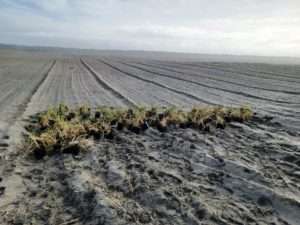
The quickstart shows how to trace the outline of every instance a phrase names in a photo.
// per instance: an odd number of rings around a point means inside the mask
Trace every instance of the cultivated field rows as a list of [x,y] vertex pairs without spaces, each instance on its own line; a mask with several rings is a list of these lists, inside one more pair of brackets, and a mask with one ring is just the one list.
[[[175,77],[181,79],[186,80],[190,83],[194,83],[202,89],[207,88],[216,92],[222,93],[222,96],[226,96],[231,97],[231,101],[235,102],[239,101],[243,101],[245,103],[253,104],[257,106],[262,105],[264,109],[266,105],[275,106],[280,108],[284,107],[293,108],[298,108],[299,104],[299,95],[291,91],[293,93],[289,93],[278,91],[274,91],[270,89],[266,90],[258,86],[247,87],[248,84],[245,85],[246,82],[239,84],[235,82],[233,83],[227,79],[221,78],[223,81],[220,80],[216,81],[212,81],[213,76],[205,75],[209,77],[209,78],[204,77],[199,75],[187,72],[166,71],[166,69],[160,69],[160,74]],[[152,72],[156,69],[152,67]]]
[[299,79],[297,75],[285,74],[283,74],[271,72],[267,72],[267,68],[263,68],[266,70],[252,69],[248,67],[250,66],[235,66],[231,67],[230,64],[227,68],[227,66],[223,64],[219,65],[220,64],[202,63],[179,63],[182,65],[190,67],[194,67],[220,71],[222,72],[226,72],[231,73],[238,75],[254,77],[265,80],[281,81],[289,83],[290,82],[299,82],[298,79]]
[[136,78],[124,73],[117,69],[112,67],[104,61],[100,61],[96,59],[90,59],[90,58],[86,60],[89,65],[109,83],[121,93],[134,101],[138,105],[165,105],[170,106],[174,105],[181,106],[188,106],[192,105],[199,104],[199,100],[190,97],[183,94],[177,93],[166,88],[162,86],[159,86],[150,82]]
[[82,64],[78,58],[68,58],[64,59],[58,60],[53,69],[51,70],[46,79],[40,87],[30,103],[26,112],[28,115],[42,110],[46,110],[50,105],[54,106],[63,103],[73,106],[84,105],[82,104],[93,106],[101,105],[118,106],[125,106],[121,99],[117,98],[104,88]]
[[[253,64],[176,62],[113,57],[87,56],[58,56],[52,55],[40,57],[30,55],[16,58],[0,56],[0,187],[4,188],[0,196],[0,224],[104,224],[122,225],[127,224],[280,224],[300,224],[300,218],[298,213],[300,208],[299,190],[300,158],[299,152],[300,118],[300,95],[298,67]],[[62,103],[70,106],[87,105],[93,107],[105,105],[111,106],[128,107],[142,105],[176,106],[187,109],[195,105],[219,105],[236,106],[249,103],[258,115],[253,117],[251,121],[243,123],[231,122],[223,129],[211,128],[210,132],[197,129],[168,128],[168,132],[161,132],[156,129],[150,128],[138,134],[126,130],[116,131],[112,139],[89,140],[91,145],[86,153],[77,155],[56,154],[41,160],[28,160],[13,144],[18,143],[23,139],[16,139],[15,131],[20,133],[22,126],[30,124],[29,116],[42,111]],[[28,149],[20,149],[23,154]]]
[[257,82],[253,85],[247,83],[236,79],[225,78],[222,76],[216,77],[213,75],[208,75],[211,73],[199,73],[199,71],[195,72],[182,71],[165,67],[161,67],[149,64],[142,63],[128,64],[127,65],[135,66],[137,68],[161,75],[167,75],[171,77],[174,77],[191,82],[197,83],[203,86],[206,85],[206,87],[214,89],[214,88],[222,91],[242,95],[246,97],[254,98],[263,100],[281,103],[287,103],[290,97],[294,95],[300,94],[300,92],[296,91],[293,92],[288,90],[275,90],[274,87],[270,88],[264,88]]
[[[294,128],[300,127],[300,92],[299,85],[300,79],[297,74],[297,67],[292,67],[283,71],[288,66],[283,67],[266,65],[211,63],[193,63],[141,60],[114,58],[69,56],[65,57],[24,57],[13,59],[12,57],[6,58],[2,56],[0,64],[0,132],[3,137],[9,126],[25,112],[26,116],[45,110],[50,106],[64,103],[72,106],[85,104],[94,107],[101,105],[120,106],[149,105],[181,106],[186,108],[196,105],[220,105],[235,106],[243,104],[250,104],[257,112],[278,117],[282,121],[287,122]],[[275,71],[277,67],[279,72]]]
[[[298,94],[300,92],[295,90],[297,87],[297,83],[289,82],[281,78],[278,80],[275,76],[275,78],[269,75],[260,76],[259,72],[247,72],[242,69],[238,70],[231,70],[227,68],[226,69],[217,67],[213,65],[209,64],[209,67],[205,64],[196,64],[172,62],[152,62],[152,64],[161,66],[174,68],[185,71],[195,72],[203,76],[208,75],[213,78],[217,78],[221,79],[222,78],[226,80],[229,79],[229,81],[240,83],[244,83],[250,86],[259,87],[269,89],[274,91],[278,91],[286,93],[294,93]],[[290,87],[293,90],[289,90]]]
[[[228,97],[228,104],[237,104],[236,100],[238,99],[237,96],[238,95],[242,98],[241,100],[247,103],[248,102],[254,101],[270,103],[277,103],[286,105],[290,103],[292,105],[297,103],[292,102],[288,102],[291,96],[286,94],[274,93],[266,93],[266,91],[261,91],[258,93],[252,93],[244,87],[238,87],[236,88],[232,85],[226,84],[219,82],[211,81],[207,79],[204,79],[198,76],[191,76],[183,74],[172,72],[167,71],[163,71],[163,69],[158,69],[151,67],[151,68],[143,65],[139,66],[131,64],[119,65],[132,71],[132,73],[137,73],[143,75],[152,79],[163,80],[168,83],[172,82],[172,84],[177,85],[177,89],[178,88],[186,86],[186,90],[201,91],[205,90],[205,92],[218,97]],[[273,94],[278,95],[277,99],[269,98]],[[219,104],[220,99],[216,100],[218,101],[210,102],[213,104]],[[227,100],[225,99],[220,100],[225,102]],[[224,91],[226,94],[227,96],[224,95]]]
[[0,137],[6,135],[7,128],[15,122],[22,114],[25,110],[26,105],[30,100],[36,89],[45,76],[47,72],[53,63],[52,60],[26,60],[16,63],[8,64],[7,67],[0,72],[0,77],[1,81],[0,84]]
[[295,78],[298,79],[300,78],[299,71],[300,73],[300,69],[299,65],[278,65],[258,64],[253,64],[247,63],[249,64],[231,63],[232,64],[228,63],[227,64],[221,63],[214,63],[213,65],[224,68],[231,68],[235,70],[241,69],[241,68],[245,71],[253,72],[261,74],[271,75],[279,77]]
[[296,122],[297,126],[300,116],[300,93],[297,93],[297,89],[289,88],[288,89],[291,93],[274,90],[273,92],[270,85],[270,90],[257,90],[253,88],[242,87],[236,84],[234,85],[230,85],[226,82],[217,81],[212,81],[194,73],[192,74],[183,70],[177,70],[160,67],[150,66],[144,63],[131,62],[124,62],[119,60],[109,59],[98,59],[98,63],[94,61],[93,65],[97,66],[98,70],[100,70],[100,64],[105,64],[113,70],[121,73],[130,78],[134,78],[141,81],[161,87],[162,85],[167,89],[179,94],[187,96],[198,101],[198,104],[209,104],[233,106],[235,105],[248,104],[252,105],[257,111],[266,114],[274,114],[283,120],[290,119]]

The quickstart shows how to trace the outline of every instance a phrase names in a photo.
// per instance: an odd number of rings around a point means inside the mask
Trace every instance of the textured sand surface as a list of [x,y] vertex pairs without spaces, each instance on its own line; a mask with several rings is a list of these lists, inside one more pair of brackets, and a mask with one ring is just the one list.
[[[15,52],[10,54],[0,56],[0,224],[6,225],[17,224],[58,224],[113,224],[265,224],[300,224],[300,66],[241,63],[200,62],[145,59],[105,56],[66,56],[51,54],[23,53],[19,55]],[[104,105],[127,107],[138,105],[155,105],[176,106],[187,108],[196,105],[216,105],[235,106],[249,103],[258,114],[253,120],[245,124],[232,123],[223,130],[213,130],[207,133],[191,129],[171,129],[165,134],[149,128],[142,136],[125,131],[119,132],[113,140],[90,140],[92,144],[88,152],[77,156],[67,155],[58,155],[38,161],[26,157],[21,145],[23,126],[29,122],[29,116],[63,102],[71,106],[85,104],[93,107]]]

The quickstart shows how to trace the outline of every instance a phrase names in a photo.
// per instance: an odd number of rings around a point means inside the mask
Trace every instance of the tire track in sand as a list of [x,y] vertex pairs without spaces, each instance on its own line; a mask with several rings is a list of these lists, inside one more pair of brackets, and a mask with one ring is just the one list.
[[92,67],[81,58],[80,57],[80,61],[85,68],[92,74],[95,79],[104,89],[108,91],[114,96],[122,100],[124,104],[132,107],[136,107],[137,105],[134,101],[127,97],[122,94],[114,88],[107,82],[103,79],[101,75],[95,71]]
[[100,59],[98,59],[98,61],[108,66],[117,71],[121,72],[121,73],[126,75],[137,79],[149,83],[153,84],[157,86],[168,90],[178,94],[183,95],[190,98],[201,102],[210,105],[217,105],[216,103],[199,98],[199,97],[189,93],[172,88],[168,86],[154,81],[149,79],[143,78],[140,77],[131,73],[125,71],[115,66]]

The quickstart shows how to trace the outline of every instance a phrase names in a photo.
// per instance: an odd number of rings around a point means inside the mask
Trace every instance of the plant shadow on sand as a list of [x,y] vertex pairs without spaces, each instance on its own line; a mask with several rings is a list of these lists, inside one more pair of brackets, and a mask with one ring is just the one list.
[[95,110],[83,107],[74,110],[63,105],[33,117],[32,122],[27,128],[26,151],[31,157],[16,156],[16,160],[23,169],[19,174],[25,186],[25,190],[12,206],[6,208],[0,219],[0,224],[109,224],[113,225],[124,224],[236,224],[300,224],[299,173],[300,163],[299,146],[290,141],[294,138],[279,124],[266,117],[255,115],[246,107],[232,109],[220,107],[205,109],[195,108],[187,112],[175,109],[156,109],[152,108],[126,109],[119,109],[103,107]]

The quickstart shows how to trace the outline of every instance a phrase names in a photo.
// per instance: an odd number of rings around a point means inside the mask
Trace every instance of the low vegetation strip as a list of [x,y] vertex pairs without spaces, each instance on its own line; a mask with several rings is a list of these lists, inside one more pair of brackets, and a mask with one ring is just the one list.
[[90,138],[99,139],[103,138],[112,139],[118,131],[127,130],[139,134],[151,127],[165,133],[168,129],[175,128],[192,128],[201,130],[208,132],[213,128],[220,129],[224,129],[227,123],[232,121],[243,122],[252,119],[253,113],[250,107],[246,106],[238,108],[217,106],[209,107],[195,107],[188,111],[176,108],[140,107],[129,108],[101,107],[94,109],[84,106],[72,109],[65,105],[61,104],[59,106],[48,110],[33,117],[32,122],[26,128],[28,132],[26,135],[26,148],[38,159],[45,157],[43,156],[59,153],[67,153],[76,154],[85,149],[86,141]]

